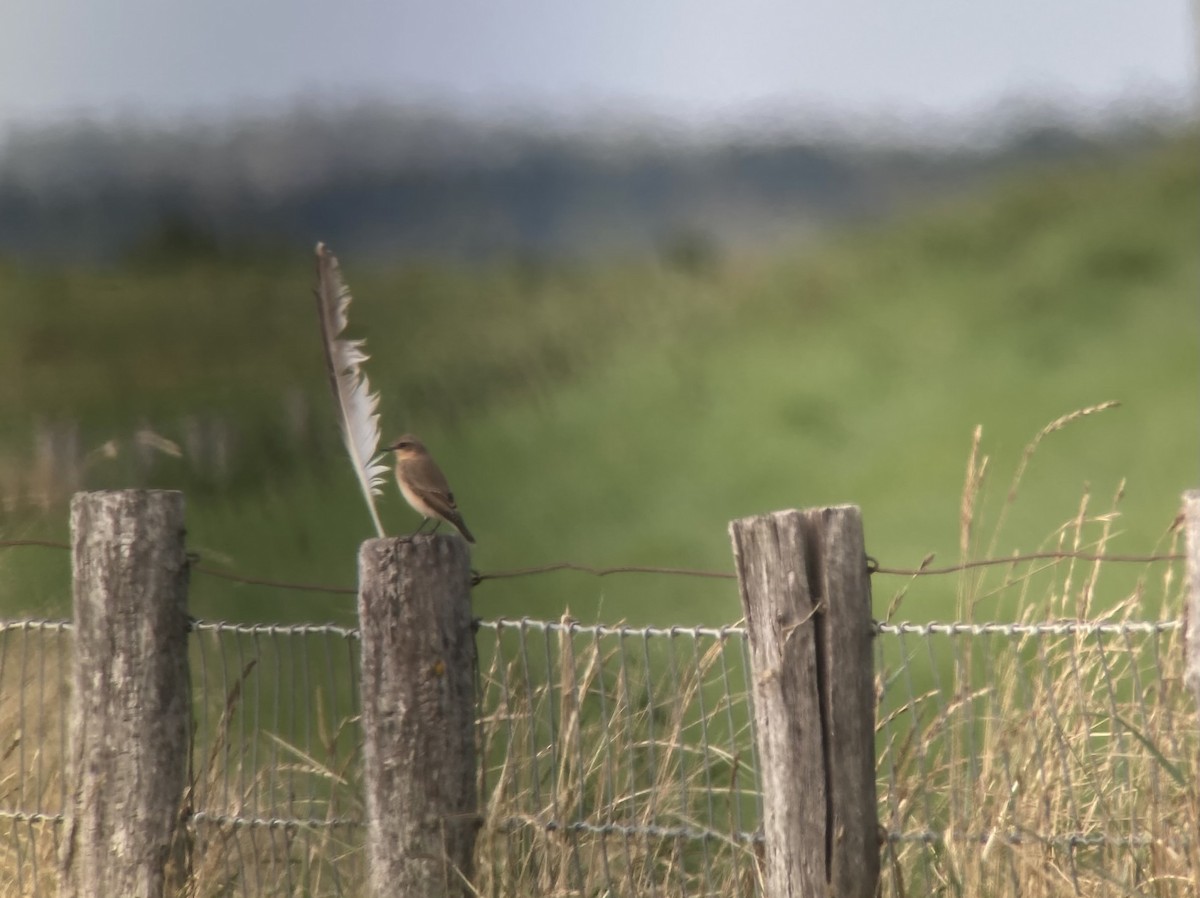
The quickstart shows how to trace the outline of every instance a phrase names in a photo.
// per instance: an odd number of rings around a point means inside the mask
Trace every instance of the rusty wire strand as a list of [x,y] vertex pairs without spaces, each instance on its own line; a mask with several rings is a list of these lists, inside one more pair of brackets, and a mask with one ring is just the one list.
[[[504,750],[503,760],[480,758],[507,771],[492,789],[483,823],[501,851],[520,857],[531,829],[562,836],[562,857],[577,860],[590,850],[614,863],[595,876],[617,883],[627,844],[665,840],[690,853],[689,881],[701,886],[761,841],[761,788],[747,715],[751,674],[728,677],[724,666],[746,660],[744,627],[634,627],[562,620],[498,619],[479,621],[482,654],[496,657],[481,681],[480,723]],[[919,765],[905,774],[944,792],[955,814],[943,820],[936,808],[907,807],[897,766],[906,763],[908,738],[934,740],[1008,708],[988,671],[961,670],[974,686],[971,702],[958,703],[956,687],[935,683],[929,694],[914,693],[887,671],[960,662],[965,642],[991,639],[1012,653],[1020,707],[1052,692],[1062,714],[1009,718],[1040,731],[1006,746],[1022,764],[1048,771],[1069,763],[1073,774],[1093,769],[1109,800],[1132,801],[1148,785],[1119,783],[1111,776],[1136,760],[1143,771],[1183,770],[1195,732],[1183,730],[1183,741],[1150,745],[1127,724],[1187,702],[1185,691],[1165,688],[1180,679],[1159,663],[1183,621],[1173,620],[875,623],[894,660],[881,650],[879,785],[881,838],[899,846],[1026,846],[1031,850],[1150,851],[1187,844],[1169,828],[1105,827],[1086,820],[979,819],[974,813],[974,779],[953,773],[977,769],[978,754],[960,742],[946,770]],[[226,709],[219,722],[197,723],[200,751],[221,761],[198,782],[195,802],[182,822],[194,837],[238,835],[248,854],[231,852],[223,862],[252,884],[233,894],[261,894],[261,881],[278,874],[273,852],[279,849],[304,871],[332,871],[353,883],[361,862],[358,847],[320,855],[320,845],[355,846],[363,819],[361,805],[329,788],[330,774],[356,770],[354,755],[341,755],[335,734],[314,738],[310,717],[324,713],[353,732],[358,713],[353,690],[340,711],[309,679],[331,647],[349,647],[329,663],[329,677],[355,682],[357,630],[335,625],[197,621],[192,646],[197,708]],[[37,697],[22,707],[14,733],[66,733],[64,703],[48,701],[21,673],[27,658],[60,659],[45,670],[67,675],[52,639],[72,628],[66,621],[0,620],[0,660],[8,652],[11,683]],[[25,790],[0,802],[0,827],[16,825],[29,844],[65,821],[65,799],[46,787],[46,773],[33,755],[12,762]],[[1155,781],[1158,807],[1186,808],[1172,776]],[[1055,652],[1050,668],[1018,663],[1028,642]],[[740,779],[722,788],[707,774],[732,763]],[[636,767],[643,748],[657,753],[644,780]],[[1011,783],[998,771],[987,786],[1012,797]],[[594,761],[578,769],[575,751],[584,738]],[[1094,739],[1097,713],[1112,727],[1107,740]],[[1136,676],[1148,676],[1164,688],[1138,689]],[[286,716],[305,718],[286,738]],[[1071,786],[1070,796],[1087,795],[1087,781]],[[1111,677],[1131,688],[1099,689]],[[931,853],[926,878],[942,869]],[[1065,744],[1077,732],[1088,736],[1076,747]],[[733,721],[724,729],[718,720],[726,710]],[[324,751],[348,766],[329,765]],[[909,867],[921,882],[919,858]],[[260,662],[250,672],[246,653]]]
[[[946,575],[981,567],[1011,565],[1040,560],[1075,560],[1112,563],[1146,564],[1182,561],[1186,557],[1184,553],[1134,554],[1108,554],[1071,551],[1067,552],[1039,552],[996,558],[977,559],[943,567],[898,568],[879,565],[874,559],[868,559],[868,571],[872,574],[909,577]],[[488,572],[472,571],[471,583],[473,587],[489,580],[511,579],[565,571],[577,572],[599,577],[621,574],[644,574],[732,580],[737,578],[732,572],[672,567],[633,565],[598,567],[576,562],[555,562],[544,565]],[[343,595],[356,595],[358,590],[352,587],[292,582],[239,574],[197,563],[199,556],[189,552],[189,558],[194,561],[190,569],[196,573],[246,585]],[[70,550],[69,544],[46,540],[19,539],[15,540],[0,540],[0,548],[37,547]]]

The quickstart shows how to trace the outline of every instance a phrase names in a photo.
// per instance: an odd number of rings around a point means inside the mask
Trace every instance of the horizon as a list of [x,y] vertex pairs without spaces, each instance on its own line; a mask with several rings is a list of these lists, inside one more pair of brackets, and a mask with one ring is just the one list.
[[0,38],[0,132],[78,119],[172,121],[278,110],[297,104],[375,100],[491,118],[515,115],[569,123],[602,118],[667,120],[682,130],[802,114],[820,119],[903,123],[969,119],[1018,97],[1091,115],[1122,102],[1161,104],[1180,110],[1196,108],[1197,17],[1184,1],[1133,9],[1119,0],[1015,0],[1002,8],[929,6],[901,7],[875,0],[804,9],[779,0],[697,6],[676,0],[648,7],[625,0],[566,11],[548,0],[502,9],[478,0],[458,0],[432,7],[404,2],[381,8],[365,0],[349,0],[333,14],[310,0],[268,0],[251,8],[210,5],[167,9],[146,0],[119,0],[100,8],[79,0],[15,0]]
[[637,109],[614,112],[607,105],[578,109],[568,115],[546,107],[512,105],[504,108],[405,101],[382,96],[361,96],[337,99],[299,94],[283,101],[167,112],[142,109],[92,110],[54,118],[12,120],[0,125],[0,161],[10,145],[23,141],[71,138],[87,132],[152,137],[193,136],[204,130],[217,139],[251,129],[376,116],[380,121],[463,129],[465,133],[492,133],[528,139],[612,141],[612,145],[685,146],[697,149],[740,143],[793,143],[872,146],[936,151],[990,149],[1024,133],[1051,128],[1087,135],[1103,135],[1131,127],[1184,128],[1200,123],[1200,107],[1186,96],[1131,92],[1101,106],[1073,104],[1061,98],[1031,94],[1012,94],[970,110],[914,116],[839,113],[813,106],[750,106],[738,114],[710,120],[687,120],[663,110]]

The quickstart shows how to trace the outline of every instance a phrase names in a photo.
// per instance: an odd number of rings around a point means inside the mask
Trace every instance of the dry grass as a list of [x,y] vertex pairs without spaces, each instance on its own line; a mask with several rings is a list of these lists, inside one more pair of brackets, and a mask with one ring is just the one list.
[[357,712],[347,694],[357,668],[354,648],[343,637],[278,633],[270,636],[227,630],[207,630],[195,636],[192,667],[198,693],[197,728],[189,787],[183,804],[189,814],[185,898],[232,895],[261,896],[356,896],[365,892],[360,826],[362,815]]
[[[1186,587],[1177,564],[1148,565],[1132,574],[1111,564],[1064,559],[961,574],[958,620],[975,625],[984,607],[1026,627],[1021,631],[952,636],[911,634],[881,637],[879,733],[882,816],[886,828],[907,838],[893,841],[886,851],[887,891],[896,895],[1022,896],[1131,895],[1184,896],[1200,894],[1200,832],[1196,798],[1198,735],[1196,709],[1182,682],[1183,632],[1172,625],[1183,609]],[[1111,549],[1124,485],[1105,510],[1093,511],[1093,498],[1085,493],[1075,514],[1035,550],[1103,553]],[[977,432],[966,474],[960,519],[963,559],[978,557],[980,505],[988,466]],[[988,543],[991,555],[1032,455],[1044,438],[1082,417],[1113,406],[1107,403],[1058,418],[1026,447]],[[1158,549],[1179,552],[1184,535],[1172,525]],[[1058,625],[1079,622],[1109,625],[1109,631]]]
[[0,628],[0,811],[26,811],[30,816],[19,818],[0,816],[0,896],[54,895],[57,887],[57,823],[43,818],[60,814],[64,805],[62,766],[66,753],[65,709],[68,687],[69,634],[60,629],[16,628]]
[[[1179,616],[1185,587],[1179,564],[1155,564],[1131,572],[1112,564],[1064,559],[965,572],[959,582],[959,619],[968,627],[1003,618],[1020,626],[969,633],[883,631],[878,638],[878,766],[881,822],[886,830],[882,894],[892,896],[1192,896],[1200,894],[1200,816],[1196,791],[1199,744],[1196,710],[1181,682],[1182,631],[1169,625]],[[755,833],[760,814],[747,692],[748,657],[741,633],[580,627],[565,616],[560,622],[489,623],[480,630],[480,778],[483,812],[473,889],[487,896],[746,895],[760,891]],[[199,632],[193,640],[197,733],[186,801],[185,895],[359,895],[364,893],[362,830],[339,821],[361,819],[354,643],[342,637],[223,630]],[[65,634],[14,630],[0,635],[0,808],[54,814],[61,811]],[[56,825],[0,818],[0,895],[54,894]],[[1027,449],[990,529],[980,516],[989,468],[978,433],[968,463],[960,518],[963,559],[993,552],[1032,455],[1047,437],[1097,407],[1064,417],[1041,431]],[[1102,508],[1086,493],[1074,515],[1035,549],[1106,552],[1116,537],[1122,489]],[[922,581],[915,577],[891,599],[888,623],[919,598]],[[1183,534],[1169,528],[1159,548],[1177,552]]]
[[[195,634],[192,649],[195,738],[181,815],[186,819],[173,861],[182,873],[182,896],[362,895],[363,868],[358,827],[339,823],[362,818],[358,780],[357,717],[334,681],[350,682],[355,657],[337,638],[276,635],[269,638],[227,631]],[[0,811],[19,811],[52,817],[63,812],[65,737],[69,633],[51,630],[16,630],[0,634]],[[52,819],[33,821],[0,817],[0,898],[56,895],[59,824]]]
[[758,815],[745,677],[747,660],[741,635],[697,634],[685,629],[651,636],[575,627],[567,617],[546,629],[515,623],[495,630],[495,645],[484,664],[481,744],[484,761],[485,826],[480,842],[477,888],[485,895],[742,894],[753,891],[757,878],[754,846],[744,835],[756,828]]

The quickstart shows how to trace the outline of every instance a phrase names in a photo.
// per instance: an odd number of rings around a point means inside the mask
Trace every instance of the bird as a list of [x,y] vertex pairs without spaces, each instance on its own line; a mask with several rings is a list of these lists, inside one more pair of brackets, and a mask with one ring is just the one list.
[[384,449],[394,452],[395,462],[395,475],[400,492],[411,507],[424,517],[422,523],[412,536],[418,535],[431,518],[436,520],[434,531],[444,522],[451,524],[468,542],[474,544],[475,540],[458,509],[453,494],[443,473],[422,442],[415,435],[405,434]]

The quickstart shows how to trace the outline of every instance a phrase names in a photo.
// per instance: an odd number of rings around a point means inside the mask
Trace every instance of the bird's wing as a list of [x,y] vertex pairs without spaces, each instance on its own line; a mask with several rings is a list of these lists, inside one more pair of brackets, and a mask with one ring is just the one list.
[[410,490],[414,493],[436,514],[456,527],[468,542],[474,543],[475,540],[459,512],[453,495],[441,470],[431,458],[426,457],[401,462],[404,477]]
[[456,509],[455,499],[444,474],[430,457],[404,462],[404,474],[412,489],[417,492],[432,505],[441,510],[443,505],[451,509]]
[[430,492],[422,492],[422,497],[427,504],[446,519],[453,522],[461,519],[452,495],[448,493]]

